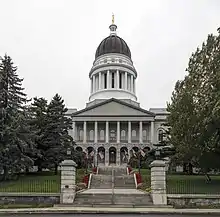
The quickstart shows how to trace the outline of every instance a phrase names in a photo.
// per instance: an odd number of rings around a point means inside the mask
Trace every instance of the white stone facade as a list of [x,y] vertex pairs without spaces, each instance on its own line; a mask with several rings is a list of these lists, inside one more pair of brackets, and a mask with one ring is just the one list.
[[[67,115],[72,117],[73,123],[73,129],[70,133],[77,145],[77,149],[85,152],[85,153],[94,155],[94,165],[103,164],[105,165],[114,164],[118,165],[127,163],[134,149],[136,151],[139,149],[151,149],[155,143],[158,143],[164,130],[162,125],[165,121],[168,114],[166,109],[151,109],[148,111],[140,107],[140,105],[137,101],[136,90],[136,83],[137,73],[130,57],[120,53],[108,53],[96,57],[89,75],[91,83],[91,89],[88,103],[84,109],[77,111],[72,109],[68,111]],[[110,25],[111,35],[116,35],[116,25]]]

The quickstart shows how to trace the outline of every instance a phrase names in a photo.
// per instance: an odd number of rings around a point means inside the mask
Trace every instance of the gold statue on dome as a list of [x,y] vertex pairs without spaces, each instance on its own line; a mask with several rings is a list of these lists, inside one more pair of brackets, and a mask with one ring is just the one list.
[[114,14],[112,14],[112,24],[114,24]]

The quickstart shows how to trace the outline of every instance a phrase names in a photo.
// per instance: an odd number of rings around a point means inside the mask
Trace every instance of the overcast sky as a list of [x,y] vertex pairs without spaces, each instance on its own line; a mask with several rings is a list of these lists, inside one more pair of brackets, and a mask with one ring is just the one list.
[[118,27],[117,32],[127,43],[131,50],[132,58],[138,74],[138,78],[136,83],[138,100],[143,108],[148,109],[152,107],[165,107],[171,96],[176,81],[184,77],[190,55],[206,38],[209,33],[217,34],[217,29],[220,25],[220,0],[113,0],[109,1],[103,0],[6,0],[0,0],[0,56],[6,53],[11,56],[14,62],[18,66],[20,78],[24,78],[23,86],[29,97],[44,97],[49,100],[58,92],[64,98],[67,107],[80,109],[84,107],[88,99],[90,91],[90,84],[88,75],[93,63],[96,49],[101,41],[109,35],[109,27],[112,13],[115,13],[115,22]]

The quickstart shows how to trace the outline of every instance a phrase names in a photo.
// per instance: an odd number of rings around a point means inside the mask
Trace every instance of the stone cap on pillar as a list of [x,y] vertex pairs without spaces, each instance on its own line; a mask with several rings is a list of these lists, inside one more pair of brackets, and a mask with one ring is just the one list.
[[166,165],[165,161],[161,160],[154,160],[150,165],[150,167],[165,167]]
[[72,166],[77,167],[77,164],[72,160],[65,160],[61,162],[60,165],[61,166]]

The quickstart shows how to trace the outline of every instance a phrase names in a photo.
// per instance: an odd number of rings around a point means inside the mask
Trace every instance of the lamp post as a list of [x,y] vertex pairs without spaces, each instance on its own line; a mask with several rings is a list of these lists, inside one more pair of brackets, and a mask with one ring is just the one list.
[[71,149],[69,148],[67,148],[67,153],[66,151],[67,157],[67,159],[71,159]]

